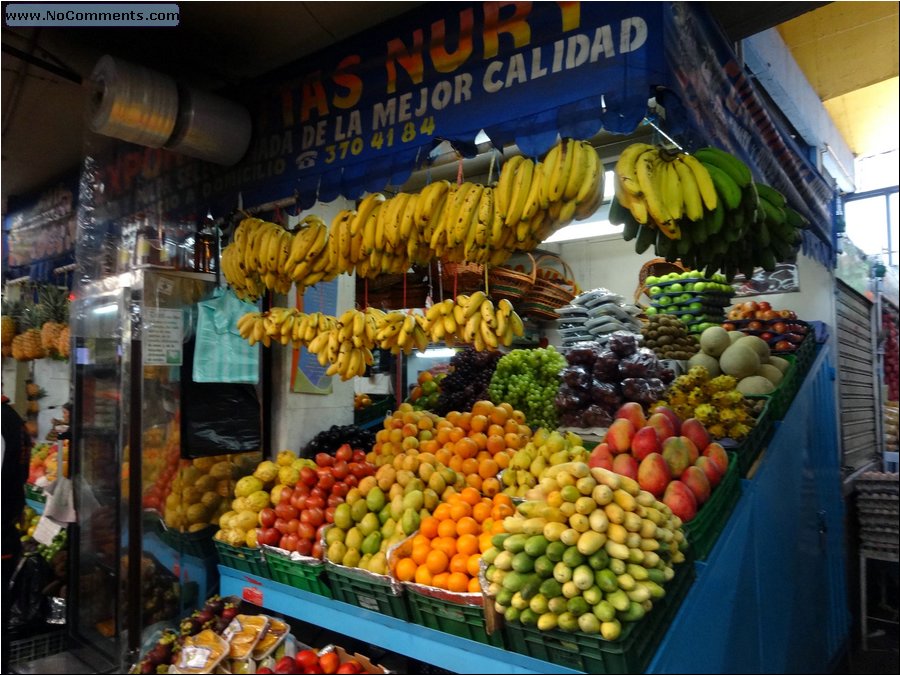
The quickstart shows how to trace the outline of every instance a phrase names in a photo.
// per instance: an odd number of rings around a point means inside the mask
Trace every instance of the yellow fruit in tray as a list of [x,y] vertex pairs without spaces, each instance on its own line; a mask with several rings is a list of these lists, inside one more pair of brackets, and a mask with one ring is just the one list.
[[203,493],[210,491],[214,491],[216,489],[217,479],[209,475],[203,475],[195,482],[194,486]]
[[231,505],[232,510],[236,512],[244,511],[249,510],[245,497],[239,497],[232,500]]
[[182,503],[189,505],[199,503],[203,495],[203,491],[195,487],[185,487],[182,491],[181,495],[182,499]]
[[233,463],[228,461],[222,461],[216,463],[210,468],[209,473],[212,476],[217,479],[229,479],[234,477],[234,471],[235,467]]
[[208,522],[209,511],[208,511],[207,507],[200,503],[196,503],[188,507],[186,514],[186,519],[189,525]]
[[238,514],[234,510],[229,510],[221,515],[218,522],[219,526],[222,530],[230,529],[232,519]]
[[300,471],[294,467],[290,465],[288,466],[283,466],[278,469],[277,477],[278,483],[289,485],[296,485],[300,478]]
[[253,476],[246,476],[237,481],[234,491],[236,497],[244,497],[263,489],[263,483],[257,478]]
[[251,494],[245,498],[245,502],[248,509],[257,513],[270,505],[270,494],[264,490],[260,490]]
[[218,509],[223,500],[222,497],[212,490],[204,493],[201,499],[201,503],[211,511],[214,511]]
[[256,512],[252,511],[239,511],[231,520],[231,524],[232,528],[238,528],[242,530],[246,530],[256,528],[258,525],[258,516]]
[[232,495],[233,483],[232,479],[222,479],[217,482],[215,490],[221,497],[226,498],[230,497]]
[[204,473],[208,473],[212,467],[216,462],[216,457],[199,457],[192,460],[192,464],[200,471]]
[[290,466],[297,458],[297,454],[290,450],[283,450],[278,453],[275,462],[279,466]]
[[188,526],[188,532],[192,533],[200,531],[208,527],[210,523],[202,522],[203,523],[198,523]]
[[275,480],[279,473],[280,468],[284,466],[268,460],[259,464],[253,473],[253,476],[265,483],[269,483]]
[[241,547],[245,545],[246,539],[246,531],[239,528],[231,528],[224,532],[224,541],[233,546]]

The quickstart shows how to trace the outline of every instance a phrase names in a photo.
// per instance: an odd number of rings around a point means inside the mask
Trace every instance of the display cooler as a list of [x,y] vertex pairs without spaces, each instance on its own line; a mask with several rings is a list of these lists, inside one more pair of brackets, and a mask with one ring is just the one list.
[[[79,657],[103,671],[132,662],[142,641],[157,623],[179,619],[217,589],[218,579],[213,541],[217,509],[229,496],[233,481],[238,475],[236,458],[226,451],[254,450],[259,461],[260,424],[248,434],[249,448],[217,443],[215,424],[230,420],[207,419],[215,407],[217,386],[192,383],[190,367],[197,302],[213,293],[217,279],[211,274],[148,268],[106,277],[83,285],[74,304],[73,491],[78,520],[72,545],[69,631]],[[214,480],[196,467],[208,469],[218,463],[225,467]],[[259,420],[257,388],[249,385],[256,407],[248,417]],[[204,430],[209,443],[203,444],[198,428]]]

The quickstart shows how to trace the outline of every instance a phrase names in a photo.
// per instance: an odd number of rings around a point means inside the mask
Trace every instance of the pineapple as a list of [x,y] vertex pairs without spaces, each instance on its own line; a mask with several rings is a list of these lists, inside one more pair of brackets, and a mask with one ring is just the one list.
[[58,339],[63,328],[68,326],[68,293],[67,288],[49,285],[45,285],[38,290],[40,306],[45,320],[41,329],[41,343],[44,350],[52,355],[58,354]]
[[[9,302],[5,300],[2,303],[2,341],[3,348],[10,348],[14,338],[17,333],[17,329],[16,316],[19,310],[19,302]],[[4,355],[7,355],[4,351]]]
[[56,347],[57,353],[63,358],[68,359],[70,355],[70,329],[68,324],[65,324],[59,333]]
[[23,358],[18,360],[32,360],[46,357],[46,352],[41,343],[41,331],[35,325],[40,325],[41,311],[34,305],[25,305],[20,315],[19,326],[23,329],[21,347]]

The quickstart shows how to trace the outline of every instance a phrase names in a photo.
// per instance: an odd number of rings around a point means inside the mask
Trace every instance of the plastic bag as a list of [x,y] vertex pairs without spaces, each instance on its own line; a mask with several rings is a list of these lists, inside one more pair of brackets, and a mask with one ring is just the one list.
[[190,375],[195,354],[194,344],[192,340],[184,345],[184,363],[182,367],[182,414],[181,423],[182,457],[192,457],[258,451],[262,444],[260,404],[255,386],[249,384],[227,383],[200,383],[192,381]]
[[583,366],[569,366],[561,371],[561,379],[564,384],[574,389],[586,390],[590,387],[591,381],[591,376],[588,370]]
[[22,557],[14,572],[10,583],[11,591],[11,605],[6,629],[21,629],[29,627],[42,625],[46,616],[47,604],[47,597],[41,592],[53,578],[49,565],[40,555],[29,554]]
[[257,384],[259,380],[259,369],[260,349],[258,345],[252,346],[240,336],[237,326],[238,319],[246,313],[258,311],[256,306],[239,300],[231,289],[224,290],[217,288],[212,299],[199,302],[196,335],[196,352],[193,365],[193,381],[205,383],[240,383]]

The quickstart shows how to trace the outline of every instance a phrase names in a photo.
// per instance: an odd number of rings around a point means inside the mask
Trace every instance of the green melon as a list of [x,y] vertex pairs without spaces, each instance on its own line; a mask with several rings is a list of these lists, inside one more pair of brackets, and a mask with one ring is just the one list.
[[765,377],[758,375],[754,375],[741,379],[735,388],[742,394],[751,396],[771,394],[775,390],[775,386]]
[[776,387],[780,384],[783,378],[782,371],[775,366],[767,363],[761,365],[757,374],[766,378]]
[[776,366],[780,371],[783,375],[786,372],[790,365],[790,362],[786,359],[776,356],[770,356],[769,360],[769,364]]
[[726,330],[720,326],[711,326],[703,331],[700,336],[700,345],[703,352],[713,357],[719,357],[730,345],[730,339]]
[[689,368],[693,368],[695,366],[701,366],[705,368],[711,377],[715,377],[721,374],[721,372],[718,360],[714,357],[702,351],[695,353],[689,360],[688,363]]
[[756,374],[761,364],[758,354],[751,347],[736,344],[727,348],[722,354],[719,360],[719,365],[723,373],[730,375],[739,380]]
[[770,350],[768,344],[763,340],[756,336],[745,336],[737,341],[734,345],[746,346],[754,350],[759,357],[760,363],[764,364],[768,362],[770,355]]

